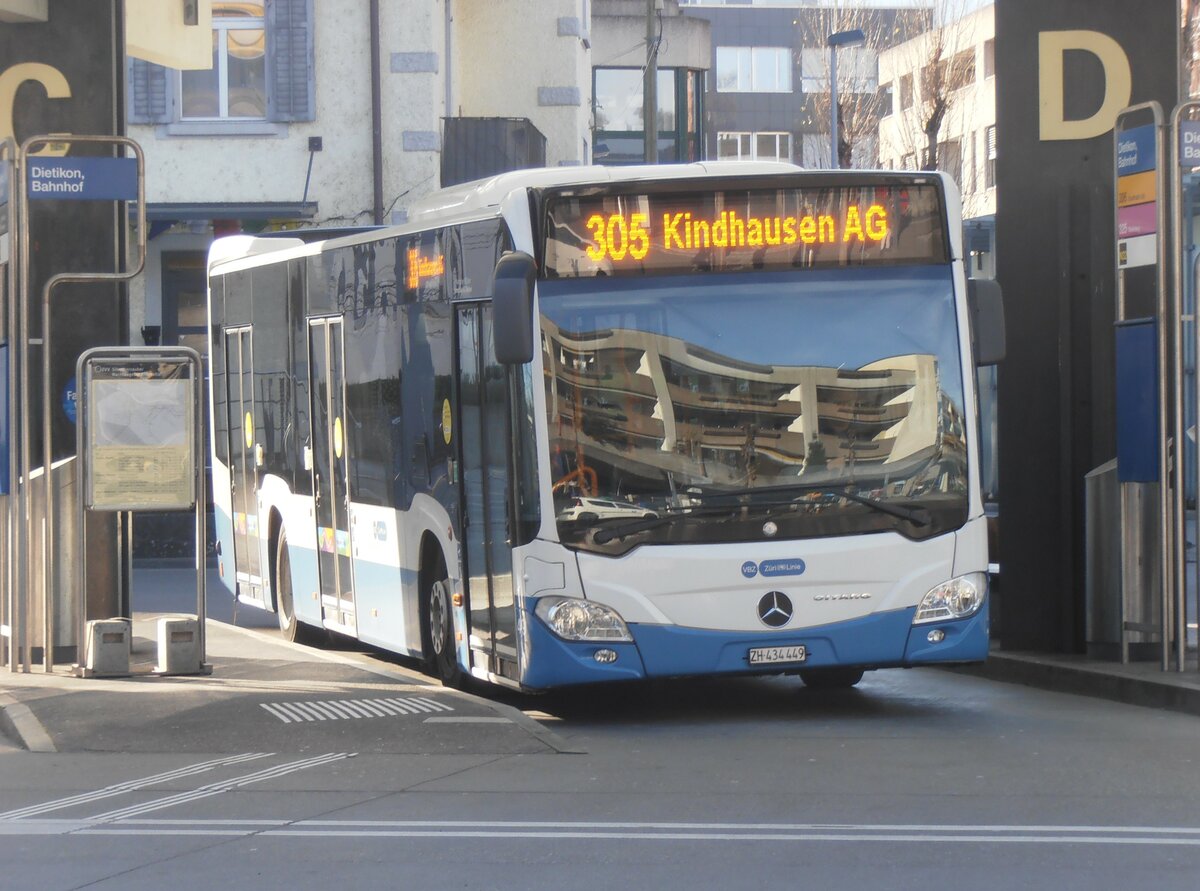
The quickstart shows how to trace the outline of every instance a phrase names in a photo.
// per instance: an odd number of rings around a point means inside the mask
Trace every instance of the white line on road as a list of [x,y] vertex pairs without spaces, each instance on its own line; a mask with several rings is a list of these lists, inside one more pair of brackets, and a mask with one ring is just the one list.
[[246,753],[198,763],[140,779],[132,780],[109,786],[98,790],[6,812],[0,814],[0,821],[23,819],[56,810],[100,800],[140,789],[160,783],[167,782],[205,772],[217,768],[235,765],[269,756],[273,753]]
[[35,820],[0,824],[0,835],[64,835],[72,833],[135,836],[219,836],[258,835],[370,840],[405,838],[571,840],[668,842],[674,841],[916,843],[941,844],[1056,844],[1182,846],[1200,847],[1200,827],[1110,826],[962,826],[885,824],[659,823],[620,823],[420,821],[340,821],[125,819],[115,822],[94,818],[90,820]]
[[90,819],[95,822],[111,822],[138,816],[145,813],[213,796],[223,792],[286,775],[301,770],[326,764],[353,757],[354,753],[328,753],[323,755],[275,766],[244,776],[203,786],[197,789],[104,813]]
[[[409,714],[423,714],[455,711],[452,706],[427,697],[416,696],[406,698],[358,699],[348,699],[296,702],[259,703],[260,707],[284,723],[288,723],[385,717]],[[508,723],[513,723],[508,718],[498,719]]]

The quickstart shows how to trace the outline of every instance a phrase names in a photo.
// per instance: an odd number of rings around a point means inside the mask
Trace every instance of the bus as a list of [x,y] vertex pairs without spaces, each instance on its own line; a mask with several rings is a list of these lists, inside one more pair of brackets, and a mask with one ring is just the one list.
[[474,679],[529,691],[608,681],[719,674],[794,674],[818,689],[854,686],[868,669],[982,661],[988,652],[988,535],[980,487],[976,369],[1004,353],[999,288],[965,276],[958,192],[939,172],[805,171],[784,163],[725,162],[671,166],[524,170],[436,192],[411,211],[404,225],[342,234],[219,238],[209,255],[211,461],[219,576],[238,601],[275,612],[288,640],[329,630],[416,660],[448,686]]

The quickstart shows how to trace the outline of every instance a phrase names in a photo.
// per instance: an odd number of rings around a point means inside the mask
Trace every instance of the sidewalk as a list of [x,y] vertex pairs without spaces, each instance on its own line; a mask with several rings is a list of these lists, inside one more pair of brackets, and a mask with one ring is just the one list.
[[210,583],[206,660],[213,667],[212,675],[154,676],[148,673],[156,657],[155,619],[163,613],[194,612],[195,582],[191,570],[137,568],[134,581],[133,677],[77,679],[62,665],[54,672],[11,673],[0,668],[0,733],[31,752],[196,752],[211,753],[349,751],[365,754],[449,754],[464,755],[569,752],[570,745],[516,708],[466,692],[445,688],[421,673],[410,661],[378,659],[365,648],[316,649],[288,643],[279,636],[273,614],[235,605],[218,582]]
[[957,669],[965,673],[998,681],[1020,684],[1058,692],[1095,697],[1130,704],[1173,710],[1200,716],[1200,676],[1195,653],[1191,653],[1185,672],[1161,671],[1159,661],[1121,663],[1091,659],[1084,656],[1040,653],[994,649],[985,664]]

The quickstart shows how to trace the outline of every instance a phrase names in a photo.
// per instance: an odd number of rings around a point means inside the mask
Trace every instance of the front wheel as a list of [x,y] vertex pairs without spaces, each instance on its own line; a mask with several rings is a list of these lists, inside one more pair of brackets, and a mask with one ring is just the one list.
[[799,674],[805,686],[815,690],[826,690],[847,689],[855,686],[863,678],[864,670],[860,668],[837,667],[816,669],[801,670]]
[[[428,672],[440,679],[445,686],[456,687],[461,684],[462,678],[457,659],[453,625],[453,615],[449,580],[443,577],[436,577],[430,585],[425,597],[425,613],[428,648],[426,652],[426,664]],[[438,576],[444,575],[440,570]]]
[[313,644],[320,642],[321,633],[300,622],[295,615],[292,582],[286,532],[281,530],[276,551],[275,575],[276,585],[276,608],[279,627],[283,638],[290,642]]

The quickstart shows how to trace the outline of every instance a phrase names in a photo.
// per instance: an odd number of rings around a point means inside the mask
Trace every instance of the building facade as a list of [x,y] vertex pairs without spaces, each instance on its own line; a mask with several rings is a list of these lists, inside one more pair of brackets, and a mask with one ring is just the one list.
[[657,158],[660,163],[690,162],[708,158],[704,142],[705,80],[711,57],[710,26],[706,20],[682,15],[678,0],[661,0],[647,29],[648,4],[643,0],[596,0],[592,15],[593,103],[594,161],[608,165],[644,163],[645,132],[643,87],[648,55],[648,30],[654,33],[654,54],[656,58],[657,129]]
[[[972,256],[972,274],[994,276],[994,228],[996,204],[996,155],[995,18],[992,4],[879,54],[879,80],[890,100],[879,125],[880,166],[912,170],[932,165],[951,174],[962,192],[966,245]],[[944,109],[932,143],[925,130],[933,114],[938,112],[939,102]]]
[[590,163],[591,0],[319,0],[199,0],[194,18],[183,20],[185,3],[161,21],[138,17],[136,2],[164,7],[155,0],[129,0],[129,26],[154,24],[149,33],[129,37],[127,132],[145,149],[150,245],[147,267],[130,297],[130,343],[204,344],[204,265],[208,245],[217,235],[302,226],[348,227],[403,222],[412,202],[443,185],[522,166]]
[[830,108],[830,54],[825,42],[832,33],[853,29],[863,30],[866,45],[839,50],[837,62],[841,135],[846,144],[843,166],[877,167],[877,125],[883,103],[879,98],[878,52],[927,28],[931,15],[928,3],[898,4],[894,1],[836,4],[785,2],[778,0],[680,0],[686,15],[707,20],[712,27],[712,73],[707,83],[705,137],[710,158],[786,160],[811,168],[831,167]]

